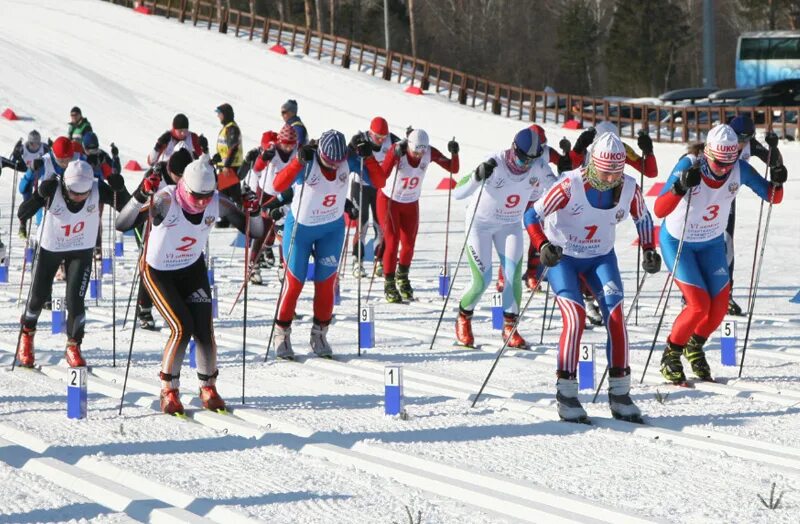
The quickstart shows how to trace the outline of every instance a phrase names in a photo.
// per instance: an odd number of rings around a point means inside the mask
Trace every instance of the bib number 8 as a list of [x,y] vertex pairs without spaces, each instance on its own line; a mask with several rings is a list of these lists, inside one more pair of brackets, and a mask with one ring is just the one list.
[[325,207],[331,207],[335,205],[336,204],[337,196],[336,194],[330,194],[325,196],[321,204]]

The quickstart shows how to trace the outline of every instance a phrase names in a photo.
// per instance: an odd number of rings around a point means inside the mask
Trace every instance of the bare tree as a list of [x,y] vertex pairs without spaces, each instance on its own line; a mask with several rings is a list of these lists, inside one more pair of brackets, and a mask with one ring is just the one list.
[[305,20],[305,25],[306,29],[310,29],[312,24],[312,9],[311,0],[304,0]]
[[330,34],[335,34],[335,0],[329,0],[329,15],[330,19],[329,22],[330,30]]
[[322,33],[323,20],[322,11],[321,0],[315,0],[316,28],[318,32]]
[[407,0],[407,4],[409,19],[409,26],[412,55],[416,60],[417,54],[416,35],[414,17],[414,4],[413,0]]

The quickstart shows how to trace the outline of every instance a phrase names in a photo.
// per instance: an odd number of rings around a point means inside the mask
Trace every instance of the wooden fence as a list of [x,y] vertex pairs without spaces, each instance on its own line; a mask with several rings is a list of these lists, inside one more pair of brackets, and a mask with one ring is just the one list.
[[262,16],[250,11],[229,8],[226,0],[104,0],[130,7],[141,5],[149,9],[152,14],[207,28],[272,45],[279,44],[291,52],[300,52],[315,59],[382,78],[387,81],[418,87],[470,107],[505,117],[533,123],[561,123],[575,119],[588,126],[604,120],[613,122],[619,127],[621,136],[635,137],[639,130],[648,131],[655,141],[684,142],[702,140],[711,127],[736,115],[749,114],[761,130],[774,129],[779,135],[797,137],[800,107],[752,107],[717,105],[650,105],[529,89],[497,82],[396,52]]

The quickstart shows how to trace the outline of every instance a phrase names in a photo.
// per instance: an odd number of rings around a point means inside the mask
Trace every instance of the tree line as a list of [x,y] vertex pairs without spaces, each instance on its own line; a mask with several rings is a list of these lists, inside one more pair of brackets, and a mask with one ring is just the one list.
[[[380,47],[385,47],[384,4],[388,7],[389,48],[393,50],[493,80],[521,87],[540,90],[549,85],[558,92],[595,96],[655,96],[667,90],[701,85],[703,73],[702,52],[703,0],[217,0],[218,4],[244,10]],[[716,59],[716,85],[721,88],[734,86],[734,68],[737,38],[741,32],[773,29],[800,30],[800,0],[714,0]]]

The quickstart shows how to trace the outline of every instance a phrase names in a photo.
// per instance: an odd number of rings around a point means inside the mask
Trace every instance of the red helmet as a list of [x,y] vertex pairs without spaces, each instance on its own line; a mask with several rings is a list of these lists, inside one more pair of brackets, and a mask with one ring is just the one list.
[[382,117],[376,117],[371,120],[370,126],[370,131],[376,135],[385,136],[389,134],[389,130],[387,121]]
[[66,137],[60,135],[53,143],[51,149],[55,158],[60,159],[71,159],[74,154],[74,147],[73,142]]
[[528,128],[533,131],[538,135],[540,144],[544,145],[545,144],[547,143],[545,132],[543,128],[537,124],[533,124]]

